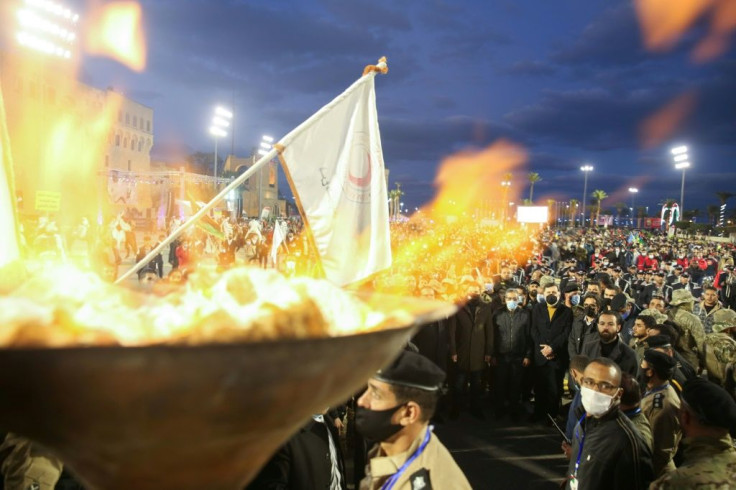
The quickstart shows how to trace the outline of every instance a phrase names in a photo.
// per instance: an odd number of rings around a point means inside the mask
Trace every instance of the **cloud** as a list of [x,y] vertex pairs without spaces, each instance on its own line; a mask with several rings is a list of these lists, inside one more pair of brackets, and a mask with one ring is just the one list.
[[520,61],[504,69],[500,70],[501,73],[509,75],[518,76],[540,77],[557,74],[558,70],[556,66],[548,62],[527,60],[528,61]]

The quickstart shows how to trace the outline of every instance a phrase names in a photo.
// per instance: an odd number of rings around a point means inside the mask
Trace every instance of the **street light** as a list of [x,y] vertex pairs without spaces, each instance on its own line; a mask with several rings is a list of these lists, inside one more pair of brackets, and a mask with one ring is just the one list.
[[631,206],[632,214],[632,227],[634,226],[635,218],[635,199],[636,195],[639,191],[638,188],[632,187],[631,186],[628,190],[632,195],[632,208]]
[[507,204],[506,206],[507,201],[508,191],[512,182],[508,180],[505,180],[500,183],[503,188],[503,197],[502,214],[501,218],[503,223],[506,219],[507,209]]
[[19,29],[16,35],[17,42],[24,47],[52,56],[67,59],[71,59],[73,46],[77,38],[77,27],[80,16],[62,4],[46,0],[25,0],[24,5],[18,9],[17,14]]
[[228,134],[226,130],[229,126],[233,116],[232,112],[220,106],[216,106],[215,111],[209,131],[215,138],[214,167],[214,177],[217,178],[218,142],[218,138],[227,136]]
[[675,168],[682,171],[681,195],[680,202],[680,217],[684,216],[684,196],[685,176],[685,172],[690,166],[688,151],[687,146],[680,146],[670,149],[675,163]]
[[582,208],[582,227],[585,227],[585,210],[586,206],[587,186],[588,173],[595,169],[590,165],[584,165],[579,168],[584,172],[584,190],[582,202],[583,207]]

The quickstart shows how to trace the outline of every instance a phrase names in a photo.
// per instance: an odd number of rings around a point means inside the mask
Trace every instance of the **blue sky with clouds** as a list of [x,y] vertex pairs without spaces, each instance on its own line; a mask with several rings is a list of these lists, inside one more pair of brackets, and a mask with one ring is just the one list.
[[[636,204],[653,206],[665,197],[679,198],[681,172],[674,170],[668,148],[682,141],[691,147],[693,169],[687,173],[686,208],[718,203],[714,191],[736,191],[736,58],[733,47],[711,63],[693,64],[689,54],[707,27],[698,22],[671,51],[653,54],[644,50],[639,25],[631,2],[609,0],[511,1],[306,0],[288,1],[143,0],[149,63],[144,73],[135,73],[109,59],[85,57],[81,76],[100,88],[111,85],[155,110],[155,155],[160,156],[175,144],[189,151],[212,152],[214,144],[206,129],[215,104],[232,105],[235,116],[235,150],[238,155],[248,155],[263,133],[281,137],[359,78],[363,66],[387,55],[391,73],[377,78],[377,101],[386,165],[391,169],[391,182],[402,182],[410,208],[427,201],[433,196],[432,180],[439,161],[458,150],[484,147],[501,137],[522,144],[530,154],[526,169],[515,174],[514,185],[525,186],[526,172],[538,172],[543,180],[535,186],[535,196],[554,196],[560,199],[581,198],[583,181],[580,164],[593,163],[588,189],[604,189],[609,195],[635,184],[641,188]],[[658,147],[642,149],[637,132],[641,122],[676,97],[691,90],[697,98],[694,111],[675,133]]]

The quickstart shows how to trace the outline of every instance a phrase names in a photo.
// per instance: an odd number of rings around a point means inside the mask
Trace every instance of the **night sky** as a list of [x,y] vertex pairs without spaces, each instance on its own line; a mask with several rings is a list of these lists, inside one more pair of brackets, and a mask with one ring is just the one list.
[[[155,159],[171,159],[172,150],[212,152],[215,144],[207,129],[215,104],[233,107],[236,155],[246,156],[264,134],[280,138],[359,78],[364,66],[387,55],[390,73],[376,78],[378,110],[386,165],[390,170],[391,188],[398,180],[407,194],[403,198],[410,210],[432,198],[434,172],[442,159],[460,150],[485,147],[501,137],[520,144],[530,153],[526,168],[515,172],[513,186],[528,194],[527,172],[538,172],[543,180],[534,186],[535,200],[583,198],[583,175],[578,167],[587,163],[596,167],[589,177],[588,192],[601,188],[614,197],[604,202],[604,209],[619,201],[630,202],[628,186],[641,188],[635,203],[652,207],[665,198],[680,198],[681,171],[675,170],[669,149],[676,144],[688,144],[693,167],[686,175],[686,210],[718,203],[715,191],[736,191],[736,60],[732,30],[727,51],[709,62],[693,62],[693,51],[709,30],[709,17],[703,16],[667,52],[646,51],[633,3],[610,0],[448,1],[429,0],[418,2],[374,0],[277,1],[153,0],[142,2],[149,59],[144,73],[136,73],[109,59],[85,57],[80,78],[98,87],[112,86],[155,110]],[[658,144],[645,148],[640,137],[640,123],[678,97],[694,102],[686,120]],[[230,142],[219,144],[229,150]]]

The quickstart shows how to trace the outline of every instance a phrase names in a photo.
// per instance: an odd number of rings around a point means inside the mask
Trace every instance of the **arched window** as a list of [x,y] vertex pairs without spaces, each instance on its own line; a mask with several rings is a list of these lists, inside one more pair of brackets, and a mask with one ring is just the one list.
[[115,137],[115,142],[116,146],[120,147],[121,138],[119,134],[118,133]]

